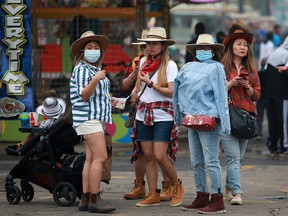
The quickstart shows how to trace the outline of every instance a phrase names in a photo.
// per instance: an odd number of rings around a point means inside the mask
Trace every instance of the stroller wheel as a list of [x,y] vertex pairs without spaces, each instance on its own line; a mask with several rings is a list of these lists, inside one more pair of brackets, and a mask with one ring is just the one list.
[[57,184],[53,191],[53,198],[54,200],[59,206],[64,207],[71,206],[75,201],[77,197],[77,193],[76,189],[71,183],[67,182],[62,182],[58,184]]
[[33,186],[26,181],[25,180],[21,180],[21,194],[22,198],[25,202],[29,202],[33,199],[34,195],[34,190]]
[[10,186],[6,188],[6,197],[9,203],[12,204],[17,204],[19,203],[21,198],[21,194],[20,189],[16,186]]

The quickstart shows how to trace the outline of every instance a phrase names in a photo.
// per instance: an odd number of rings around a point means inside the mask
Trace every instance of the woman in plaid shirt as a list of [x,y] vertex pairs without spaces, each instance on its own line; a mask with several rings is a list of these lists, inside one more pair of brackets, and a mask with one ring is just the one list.
[[[223,43],[225,46],[225,52],[222,61],[226,69],[227,82],[230,99],[234,106],[241,108],[247,111],[252,112],[257,115],[256,107],[254,102],[260,99],[260,81],[256,69],[254,68],[253,55],[251,49],[251,44],[253,40],[253,34],[244,32],[238,29],[224,39]],[[237,138],[233,135],[221,134],[221,143],[222,143],[226,158],[226,168],[227,172],[226,181],[226,188],[225,192],[227,199],[233,205],[242,205],[242,191],[240,179],[240,173],[241,161],[243,159],[248,141],[247,139],[243,139]],[[241,77],[240,73],[245,72],[249,75]]]

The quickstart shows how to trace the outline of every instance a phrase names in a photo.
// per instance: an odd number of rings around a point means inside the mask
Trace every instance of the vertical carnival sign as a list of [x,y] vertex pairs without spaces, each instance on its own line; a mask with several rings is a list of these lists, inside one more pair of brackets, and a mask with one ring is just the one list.
[[34,107],[33,100],[32,77],[32,44],[31,11],[31,0],[1,0],[0,17],[1,25],[0,32],[0,37],[1,41],[0,45],[0,119],[15,119],[24,111],[33,111]]

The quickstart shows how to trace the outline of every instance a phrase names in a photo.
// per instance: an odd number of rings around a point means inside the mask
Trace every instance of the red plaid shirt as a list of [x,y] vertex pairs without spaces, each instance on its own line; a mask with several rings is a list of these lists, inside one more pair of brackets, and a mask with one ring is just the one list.
[[[151,125],[151,127],[154,123],[154,120],[153,109],[161,109],[174,117],[173,106],[172,102],[168,101],[162,101],[150,103],[145,103],[140,101],[137,106],[137,109],[140,110],[146,109],[144,120],[143,124],[147,125]],[[176,159],[176,155],[178,147],[178,139],[179,129],[174,120],[174,125],[173,125],[169,144],[168,151],[169,157],[173,159],[174,162]],[[133,143],[133,150],[131,156],[131,163],[132,163],[137,160],[139,155],[143,154],[141,147],[140,142],[137,142],[137,135],[136,120],[135,120],[133,128],[130,135]]]
[[[246,91],[245,91],[243,87],[239,86],[232,87],[230,90],[229,94],[230,100],[232,100],[233,105],[239,108],[241,108],[247,111],[255,113],[257,116],[257,111],[255,105],[253,101],[256,101],[260,99],[261,93],[260,94],[261,88],[260,81],[257,73],[256,70],[254,71],[250,71],[248,77],[250,85],[253,89],[253,96],[250,98]],[[237,73],[236,67],[234,71],[226,72],[227,80],[228,81],[238,76],[238,71]]]

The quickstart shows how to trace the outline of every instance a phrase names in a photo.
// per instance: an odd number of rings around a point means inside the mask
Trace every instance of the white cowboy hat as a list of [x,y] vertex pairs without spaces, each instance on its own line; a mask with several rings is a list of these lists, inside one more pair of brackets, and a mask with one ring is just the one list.
[[79,39],[78,39],[71,45],[70,50],[73,57],[78,53],[80,49],[84,49],[85,44],[91,41],[96,41],[98,42],[100,46],[103,50],[104,51],[106,50],[109,44],[109,40],[106,36],[100,35],[95,35],[93,31],[87,31],[83,33]]
[[222,53],[224,49],[224,45],[219,43],[214,43],[214,40],[212,35],[208,34],[200,34],[198,37],[196,44],[188,44],[186,45],[186,49],[192,54],[196,53],[195,52],[195,49],[199,46],[207,46],[211,47],[217,51],[221,53]]
[[66,102],[61,98],[47,97],[42,103],[42,105],[38,106],[35,111],[37,113],[43,116],[47,116],[49,118],[57,118],[62,114],[65,112],[66,106]]
[[152,28],[151,28],[148,34],[146,39],[138,39],[138,41],[148,42],[157,41],[162,41],[166,43],[168,47],[172,45],[175,44],[175,41],[171,39],[167,39],[166,32],[166,30],[162,27],[154,27]]
[[[149,32],[149,30],[147,29],[143,29],[142,31],[141,38],[139,39],[138,37],[137,40],[145,39],[146,39]],[[135,43],[130,43],[133,45],[146,45],[146,42],[137,42]]]

